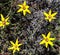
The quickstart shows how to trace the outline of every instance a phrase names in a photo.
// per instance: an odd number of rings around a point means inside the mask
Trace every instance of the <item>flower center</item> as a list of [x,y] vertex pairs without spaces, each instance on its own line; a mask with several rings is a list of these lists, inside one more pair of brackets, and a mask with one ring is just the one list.
[[47,38],[44,40],[47,42],[50,40]]
[[3,25],[6,25],[6,21],[2,21]]
[[49,16],[47,17],[51,19],[52,18],[50,14]]
[[23,7],[24,11],[26,8],[26,6],[24,4]]
[[14,48],[17,48],[17,46],[16,44]]

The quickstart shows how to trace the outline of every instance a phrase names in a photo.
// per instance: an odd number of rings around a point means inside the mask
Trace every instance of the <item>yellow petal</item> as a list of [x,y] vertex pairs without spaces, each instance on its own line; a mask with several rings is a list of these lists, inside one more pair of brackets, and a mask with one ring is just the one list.
[[31,14],[30,10],[27,9],[26,11],[30,14]]
[[13,53],[14,54],[16,50],[14,48]]
[[8,21],[9,17],[7,17],[6,19],[6,23]]
[[25,17],[26,13],[26,10],[23,10],[23,14]]
[[46,37],[43,33],[42,35],[45,40]]
[[51,15],[54,16],[58,13],[56,12]]
[[55,38],[50,38],[50,40],[55,40]]
[[53,46],[53,44],[50,40],[49,45]]
[[50,31],[47,35],[47,38],[50,38],[51,33]]
[[3,15],[1,13],[1,20],[4,21],[5,19]]
[[46,48],[48,48],[48,42],[45,43]]
[[20,12],[24,10],[23,9],[20,9],[16,12]]
[[6,22],[6,25],[9,25],[9,22]]
[[17,48],[18,52],[20,49],[21,48]]
[[23,45],[21,44],[17,45],[19,46]]
[[26,1],[25,0],[23,4],[26,5]]
[[57,18],[53,17],[51,18],[55,19]]
[[29,7],[27,4],[26,8],[28,9]]
[[16,45],[18,45],[18,39],[16,39]]
[[22,5],[18,4],[19,7],[22,7]]
[[45,16],[49,16],[48,15],[45,11],[44,14]]
[[44,18],[47,20],[48,18],[49,17]]
[[49,22],[53,21],[51,20],[53,19],[49,19]]
[[51,8],[49,11],[49,15],[51,15]]
[[13,45],[16,45],[11,41],[9,42]]
[[8,50],[12,50],[13,48],[14,47],[9,47]]
[[2,21],[0,21],[0,26],[3,26]]
[[44,44],[45,42],[43,39],[40,43],[40,44]]
[[48,21],[50,19],[47,17],[44,19]]

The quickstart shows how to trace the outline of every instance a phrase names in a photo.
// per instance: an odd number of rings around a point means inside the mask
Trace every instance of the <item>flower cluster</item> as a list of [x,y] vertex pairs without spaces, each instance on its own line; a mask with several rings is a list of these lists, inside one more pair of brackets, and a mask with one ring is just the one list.
[[[56,40],[54,39],[56,38],[50,38],[51,33],[50,31],[47,35],[47,37],[44,33],[43,35],[42,33],[43,39],[39,44],[45,44],[45,45],[47,49],[50,44],[53,48],[54,45],[52,41]],[[18,12],[16,13],[23,12],[23,15],[26,16],[26,12],[27,13],[31,14],[31,10],[30,12],[29,7],[26,3],[26,2],[25,0],[23,4],[20,4],[16,5],[20,7],[17,11]],[[45,20],[48,20],[50,23],[53,19],[57,19],[55,17],[57,13],[58,12],[52,13],[52,12],[51,8],[47,14],[44,10],[43,14],[47,17],[45,17]],[[9,50],[13,50],[13,54],[17,51],[21,50],[20,49],[19,47],[23,44],[22,43],[18,44],[18,40],[17,38],[15,43],[12,41],[9,42],[13,45],[7,49]],[[9,17],[6,18],[6,20],[2,14],[0,14],[1,16],[0,27],[3,27],[4,29],[5,26],[10,24],[9,20],[8,22],[9,18]]]

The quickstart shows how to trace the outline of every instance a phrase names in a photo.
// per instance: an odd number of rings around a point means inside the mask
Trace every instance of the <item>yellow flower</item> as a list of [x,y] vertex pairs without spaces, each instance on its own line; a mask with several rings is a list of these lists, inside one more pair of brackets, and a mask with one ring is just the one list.
[[30,6],[26,5],[26,1],[23,1],[25,2],[21,5],[22,4],[17,5],[21,8],[16,12],[22,12],[23,10],[23,14],[25,17],[27,11],[30,15],[31,13],[29,9],[29,7]]
[[19,46],[23,45],[22,44],[18,44],[18,39],[16,39],[15,45],[14,42],[10,41],[10,43],[13,45],[7,49],[9,50],[13,50],[13,54],[17,51],[21,50],[20,49]]
[[[53,19],[57,19],[55,17],[57,13],[58,12],[52,13],[51,9],[49,10],[49,13],[44,12],[44,15],[47,17],[45,19],[48,20],[50,23]],[[52,14],[51,14],[52,13]]]
[[8,17],[7,16],[6,20],[2,14],[1,15],[0,27],[4,27],[3,28],[7,25],[9,25],[8,19],[10,18]]
[[48,44],[52,46],[54,45],[52,41],[56,39],[54,38],[50,38],[51,32],[49,32],[47,36],[47,38],[43,33],[42,35],[44,39],[39,43],[41,44],[45,44],[46,48],[48,48]]

